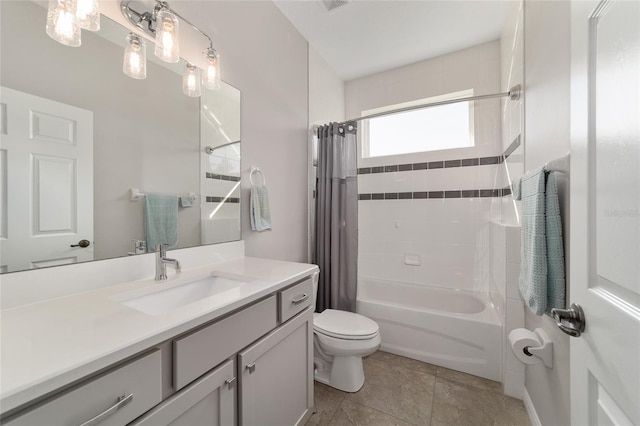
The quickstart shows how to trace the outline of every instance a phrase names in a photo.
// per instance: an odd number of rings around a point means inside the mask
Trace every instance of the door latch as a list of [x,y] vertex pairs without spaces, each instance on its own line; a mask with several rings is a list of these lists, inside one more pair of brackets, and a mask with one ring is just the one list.
[[563,309],[555,308],[550,311],[558,327],[565,333],[573,337],[579,337],[585,329],[585,322],[586,324],[584,313],[580,305],[572,303],[569,309]]

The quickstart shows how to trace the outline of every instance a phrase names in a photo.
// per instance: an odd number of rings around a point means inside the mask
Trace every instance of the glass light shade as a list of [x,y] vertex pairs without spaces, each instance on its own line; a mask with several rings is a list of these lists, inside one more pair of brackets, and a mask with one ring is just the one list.
[[100,28],[100,21],[99,0],[77,0],[77,15],[78,22],[81,28],[91,31],[98,31]]
[[49,0],[46,28],[46,33],[53,39],[64,45],[76,47],[81,45],[81,29],[78,23],[76,14],[77,8],[77,0]]
[[197,97],[201,96],[201,87],[200,70],[193,65],[187,63],[183,77],[183,91],[185,95],[192,97]]
[[203,73],[202,78],[202,84],[208,89],[216,90],[220,88],[220,58],[217,52],[213,49],[209,49],[206,53],[207,62],[207,66]]
[[175,63],[179,61],[179,50],[177,34],[178,30],[178,20],[176,16],[167,9],[162,9],[157,13],[156,22],[156,29],[155,48],[154,52],[157,57],[166,62]]
[[123,67],[123,72],[128,76],[135,79],[146,79],[146,44],[144,40],[135,34],[131,33],[127,37],[127,44],[125,48]]

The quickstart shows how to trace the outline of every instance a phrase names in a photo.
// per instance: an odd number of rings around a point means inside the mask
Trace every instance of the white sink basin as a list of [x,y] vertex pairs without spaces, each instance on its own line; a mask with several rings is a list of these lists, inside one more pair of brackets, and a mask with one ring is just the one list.
[[173,286],[169,288],[157,290],[145,295],[135,297],[125,300],[121,300],[121,303],[129,307],[150,315],[157,315],[169,312],[175,309],[215,296],[221,299],[227,300],[240,296],[240,287],[252,279],[234,278],[213,275],[202,279]]

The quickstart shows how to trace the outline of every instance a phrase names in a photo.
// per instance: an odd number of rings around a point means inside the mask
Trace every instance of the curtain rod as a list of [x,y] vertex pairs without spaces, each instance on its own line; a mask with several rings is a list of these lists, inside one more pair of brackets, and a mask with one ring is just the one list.
[[512,100],[519,100],[522,92],[520,85],[516,85],[507,92],[483,95],[452,99],[406,107],[388,111],[368,115],[346,121],[347,122],[360,121],[381,116],[387,115],[419,109],[456,103],[502,97],[508,97]]

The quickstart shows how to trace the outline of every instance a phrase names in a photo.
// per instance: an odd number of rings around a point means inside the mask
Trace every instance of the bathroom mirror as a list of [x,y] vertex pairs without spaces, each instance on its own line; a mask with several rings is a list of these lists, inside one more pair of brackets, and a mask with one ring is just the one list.
[[132,188],[136,194],[155,193],[175,195],[186,201],[178,209],[178,248],[236,240],[240,239],[240,92],[226,83],[217,91],[203,90],[202,98],[189,98],[182,93],[182,73],[184,62],[168,65],[154,58],[152,43],[147,43],[147,79],[134,80],[122,73],[126,29],[103,16],[99,33],[82,30],[82,46],[72,48],[57,43],[45,34],[46,5],[29,1],[1,1],[0,6],[1,88],[0,207],[0,272],[9,272],[145,253],[139,242],[145,240],[143,196],[132,197]]

